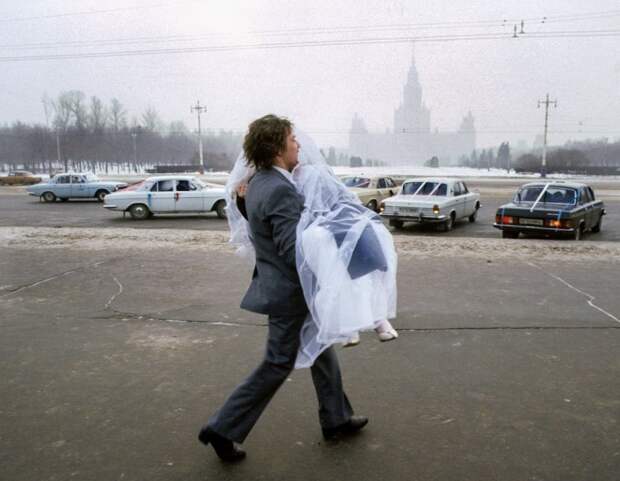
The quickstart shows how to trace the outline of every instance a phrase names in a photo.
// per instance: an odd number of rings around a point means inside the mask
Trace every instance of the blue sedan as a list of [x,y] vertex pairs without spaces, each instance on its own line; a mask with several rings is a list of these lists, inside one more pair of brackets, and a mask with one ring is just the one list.
[[58,199],[63,200],[67,200],[71,198],[95,198],[102,202],[106,195],[128,185],[122,182],[103,181],[93,174],[87,173],[72,173],[70,174],[59,174],[53,177],[50,181],[29,186],[26,190],[31,195],[39,197],[45,202],[54,202]]

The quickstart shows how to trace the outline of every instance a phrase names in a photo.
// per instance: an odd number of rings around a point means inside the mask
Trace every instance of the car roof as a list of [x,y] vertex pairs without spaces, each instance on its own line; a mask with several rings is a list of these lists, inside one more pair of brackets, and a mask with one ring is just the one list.
[[145,181],[150,181],[171,180],[192,180],[197,179],[197,175],[160,175],[158,176],[151,176],[145,179]]
[[554,181],[546,182],[542,181],[534,182],[523,184],[520,188],[539,186],[543,187],[548,184],[553,187],[567,187],[577,189],[584,187],[587,187],[587,184],[576,182],[568,182],[559,180],[561,181]]
[[460,181],[460,179],[443,178],[435,177],[421,177],[419,178],[408,178],[402,183],[413,182],[424,182],[445,183],[447,184],[455,182]]
[[343,175],[342,178],[361,178],[373,180],[383,178],[391,178],[390,176],[386,175],[385,176],[381,175],[375,175],[355,174],[346,174],[348,175]]
[[90,172],[62,172],[54,174],[54,176],[67,175],[79,175],[77,176],[84,175],[97,175]]

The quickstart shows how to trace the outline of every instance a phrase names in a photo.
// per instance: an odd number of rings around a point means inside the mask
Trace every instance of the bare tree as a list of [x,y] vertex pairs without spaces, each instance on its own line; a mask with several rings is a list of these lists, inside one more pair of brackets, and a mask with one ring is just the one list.
[[54,118],[53,123],[55,128],[59,131],[63,133],[67,130],[71,121],[72,115],[71,102],[69,97],[65,93],[61,93],[56,101],[50,101],[54,112]]
[[168,130],[168,134],[172,136],[176,136],[180,135],[189,136],[190,134],[189,128],[185,124],[183,121],[174,121],[169,124]]
[[85,104],[85,95],[82,91],[73,90],[63,94],[67,96],[69,105],[74,118],[74,124],[77,130],[81,131],[85,129],[87,125],[87,112]]
[[119,100],[115,98],[111,99],[110,114],[110,118],[112,125],[113,132],[116,134],[121,129],[125,127],[127,123],[126,117],[127,113],[123,106]]
[[95,96],[91,97],[90,109],[88,117],[89,127],[91,131],[97,133],[101,133],[105,128],[106,124],[108,120],[109,114],[107,110],[104,106],[101,100]]
[[144,128],[148,131],[153,132],[157,131],[161,125],[161,121],[157,112],[153,107],[149,106],[143,114],[142,116],[143,124]]

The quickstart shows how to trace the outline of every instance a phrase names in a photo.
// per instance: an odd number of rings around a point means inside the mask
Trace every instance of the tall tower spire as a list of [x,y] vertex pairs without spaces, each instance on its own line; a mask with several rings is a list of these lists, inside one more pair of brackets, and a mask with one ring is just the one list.
[[406,83],[403,90],[403,99],[399,108],[395,110],[394,119],[394,126],[395,132],[417,131],[430,132],[430,112],[423,103],[422,98],[422,87],[419,78],[415,60],[415,49],[412,45],[412,59],[408,74]]

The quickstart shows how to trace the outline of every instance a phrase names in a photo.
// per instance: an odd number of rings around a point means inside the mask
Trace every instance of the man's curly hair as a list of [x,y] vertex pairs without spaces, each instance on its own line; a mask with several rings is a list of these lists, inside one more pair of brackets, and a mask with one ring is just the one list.
[[248,165],[253,166],[257,169],[265,169],[271,167],[276,156],[285,150],[287,137],[293,128],[293,124],[288,119],[271,114],[269,114],[253,121],[249,126],[249,130],[244,139],[243,148]]

